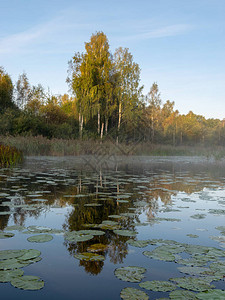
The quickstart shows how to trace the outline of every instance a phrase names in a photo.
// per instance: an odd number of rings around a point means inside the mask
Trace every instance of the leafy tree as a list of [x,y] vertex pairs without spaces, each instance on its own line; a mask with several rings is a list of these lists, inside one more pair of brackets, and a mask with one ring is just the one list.
[[14,108],[15,106],[14,102],[13,101],[13,85],[12,81],[10,77],[4,70],[1,66],[0,69],[0,110],[2,111],[8,108]]
[[116,49],[114,56],[115,70],[117,74],[117,87],[115,91],[117,96],[118,118],[118,123],[117,127],[119,133],[121,125],[123,119],[127,123],[131,122],[135,122],[135,117],[137,117],[137,110],[139,103],[139,99],[140,99],[143,86],[139,87],[140,81],[140,69],[138,64],[133,61],[133,57],[127,48],[121,48]]
[[149,92],[146,98],[147,102],[149,105],[147,109],[149,116],[151,132],[151,141],[154,142],[155,134],[155,127],[157,126],[158,120],[157,116],[159,115],[161,107],[161,100],[159,91],[158,86],[158,84],[154,82],[151,87]]
[[29,101],[32,95],[32,92],[30,84],[27,77],[26,73],[22,73],[24,74],[19,75],[18,81],[16,83],[16,103],[19,108],[24,109],[26,105]]

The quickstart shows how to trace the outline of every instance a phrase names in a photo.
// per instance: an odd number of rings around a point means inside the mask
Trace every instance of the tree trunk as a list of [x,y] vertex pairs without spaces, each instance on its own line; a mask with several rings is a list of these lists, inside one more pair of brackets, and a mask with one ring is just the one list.
[[119,110],[118,123],[118,127],[117,138],[116,143],[118,146],[119,133],[121,124],[122,114],[122,104],[123,103],[119,102]]
[[108,129],[108,118],[106,118],[105,125],[105,135],[107,135]]
[[104,122],[102,122],[101,131],[101,141],[103,137],[104,126]]
[[100,134],[100,109],[98,106],[98,134]]

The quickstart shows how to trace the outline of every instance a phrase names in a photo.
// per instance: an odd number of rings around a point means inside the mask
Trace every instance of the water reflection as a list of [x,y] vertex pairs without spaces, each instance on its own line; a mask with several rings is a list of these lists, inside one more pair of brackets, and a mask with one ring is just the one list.
[[[4,169],[0,170],[0,229],[4,230],[9,223],[25,226],[27,221],[32,218],[38,221],[44,214],[48,215],[52,209],[69,208],[63,221],[60,225],[64,231],[76,231],[86,229],[96,229],[96,226],[107,220],[116,221],[120,229],[135,230],[137,224],[141,222],[140,216],[144,214],[147,222],[151,225],[160,212],[172,211],[174,200],[178,195],[190,196],[195,193],[204,193],[207,188],[214,189],[224,188],[224,174],[218,167],[208,169],[206,165],[178,165],[171,162],[162,166],[162,162],[158,163],[154,162],[149,165],[137,166],[123,165],[115,171],[107,170],[101,170],[97,173],[86,170],[75,169],[71,166],[62,168],[53,164],[51,168],[49,160],[46,166],[43,160],[37,163],[27,162],[26,168]],[[64,244],[71,256],[78,253],[87,252],[89,247],[94,244],[100,243],[106,246],[104,250],[97,252],[115,264],[122,264],[128,253],[128,246],[127,241],[130,237],[119,236],[110,229],[104,229],[106,235],[96,236],[89,241],[73,243],[64,239]],[[101,260],[96,262],[80,261],[79,264],[89,273],[96,275],[102,271],[104,264]]]

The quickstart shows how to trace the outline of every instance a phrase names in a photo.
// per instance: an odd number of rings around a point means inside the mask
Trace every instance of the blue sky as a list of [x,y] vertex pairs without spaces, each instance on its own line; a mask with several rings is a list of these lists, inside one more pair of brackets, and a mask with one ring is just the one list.
[[129,48],[134,58],[141,68],[141,76],[145,94],[147,94],[153,82],[157,81],[163,102],[167,100],[175,101],[175,108],[186,114],[191,110],[197,114],[201,114],[209,118],[225,118],[225,0],[128,0],[113,1],[101,0],[76,0],[0,0],[0,63],[10,75],[15,83],[20,73],[25,71],[31,83],[35,85],[41,83],[45,88],[49,88],[55,94],[68,92],[68,87],[65,81],[67,76],[68,62],[72,57],[74,52],[84,51],[84,42],[88,42],[92,33],[102,31],[108,36],[111,52],[120,46]]

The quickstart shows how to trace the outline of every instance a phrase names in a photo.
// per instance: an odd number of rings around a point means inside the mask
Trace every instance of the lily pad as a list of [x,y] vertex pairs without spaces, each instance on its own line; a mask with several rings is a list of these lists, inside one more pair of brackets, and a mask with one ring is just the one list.
[[187,234],[187,236],[189,236],[191,238],[198,238],[200,236],[193,234]]
[[156,251],[152,250],[154,251],[144,251],[143,254],[144,255],[150,258],[164,261],[173,261],[177,258],[174,255],[167,251]]
[[143,275],[146,271],[146,269],[142,267],[132,266],[127,266],[129,267],[125,267],[117,268],[114,273],[117,278],[123,280],[123,281],[132,282],[140,282],[144,277],[144,275]]
[[20,269],[16,269],[14,270],[4,270],[0,271],[0,282],[7,282],[11,281],[14,277],[18,277],[23,275],[24,271]]
[[178,286],[185,289],[189,290],[203,292],[201,291],[206,291],[215,287],[216,286],[211,285],[202,278],[190,277],[182,277],[178,278],[172,278],[169,280],[176,282],[177,286]]
[[80,230],[76,232],[79,234],[84,234],[96,236],[100,235],[104,235],[105,233],[104,231],[98,230]]
[[70,231],[72,232],[68,232],[64,235],[65,239],[69,241],[70,242],[81,242],[90,240],[95,236],[87,233],[83,233],[78,231]]
[[105,244],[97,243],[99,244],[94,244],[87,248],[87,251],[92,252],[101,252],[105,251],[108,247],[108,245],[103,245]]
[[17,277],[12,279],[11,282],[12,285],[17,288],[25,290],[38,290],[44,287],[44,281],[40,280],[40,278],[36,276],[20,276],[22,277]]
[[26,228],[24,226],[16,225],[11,225],[13,226],[9,226],[5,228],[5,231],[17,230],[20,231],[24,230]]
[[74,254],[74,257],[80,260],[89,261],[104,261],[105,259],[105,257],[101,255],[96,254],[94,253],[85,252],[78,254]]
[[149,240],[141,240],[135,241],[131,239],[127,241],[128,244],[135,247],[143,248],[149,245]]
[[136,236],[137,232],[129,230],[114,230],[113,232],[118,235],[125,236],[134,236],[132,237]]
[[32,236],[27,239],[30,242],[42,243],[50,241],[53,239],[52,235],[42,234],[40,235]]
[[48,227],[40,226],[30,226],[26,229],[29,229],[27,230],[33,233],[46,233],[51,232],[52,229]]
[[149,298],[149,296],[147,294],[140,290],[133,288],[129,288],[130,287],[126,288],[123,288],[125,289],[121,290],[120,296],[122,299],[129,300],[148,300]]
[[172,291],[169,295],[170,299],[177,300],[183,299],[190,300],[197,300],[196,295],[197,294],[190,291],[184,290],[174,290],[176,291]]
[[42,253],[38,250],[34,249],[28,249],[30,250],[25,250],[24,249],[25,253],[17,259],[20,261],[23,261],[30,260],[34,259],[40,256],[41,254]]
[[27,250],[4,250],[0,251],[0,260],[10,259],[13,258],[17,258],[23,255]]
[[197,219],[203,219],[207,216],[204,214],[196,214],[189,217],[192,217],[190,218]]
[[139,286],[148,290],[151,290],[157,292],[157,291],[161,292],[165,292],[172,291],[176,289],[176,285],[170,282],[166,281],[159,281],[156,280],[152,281],[146,281],[139,284]]
[[191,275],[196,275],[207,274],[205,273],[210,272],[210,269],[209,268],[201,267],[196,267],[190,266],[188,267],[178,267],[178,270],[183,273]]
[[225,298],[225,291],[218,289],[214,289],[212,290],[211,290],[203,292],[196,294],[197,299],[201,299],[205,300],[206,299],[211,300],[215,299],[216,300],[224,300]]
[[4,239],[13,237],[15,234],[13,233],[0,231],[0,239]]

